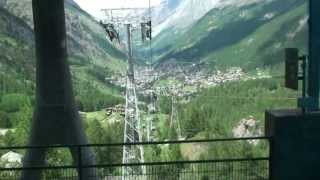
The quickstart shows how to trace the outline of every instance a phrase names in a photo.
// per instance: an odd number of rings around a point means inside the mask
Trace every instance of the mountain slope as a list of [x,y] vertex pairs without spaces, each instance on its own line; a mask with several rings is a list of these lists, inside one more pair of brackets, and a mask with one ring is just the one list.
[[[274,41],[281,39],[282,46],[277,48],[277,52],[272,51],[272,54],[279,54],[279,52],[284,45],[298,46],[297,42],[301,43],[299,47],[303,47],[306,40],[306,30],[304,22],[306,22],[306,3],[302,0],[286,0],[280,1],[268,0],[270,1],[257,2],[247,5],[241,6],[227,5],[222,8],[214,8],[189,29],[182,31],[165,30],[155,38],[154,47],[157,57],[162,62],[168,62],[173,59],[180,61],[194,62],[199,61],[209,61],[213,64],[240,65],[248,64],[252,59],[245,59],[239,60],[238,55],[230,52],[229,48],[234,47],[233,51],[241,51],[243,55],[252,54],[256,54],[260,59],[266,59],[271,46],[274,46]],[[249,44],[251,43],[252,48],[244,48],[241,42],[246,40]],[[255,64],[262,64],[267,65],[275,62],[266,62],[264,63],[252,63]],[[291,38],[286,36],[296,30]],[[258,41],[253,43],[252,38]],[[234,59],[238,59],[236,64],[232,64],[237,60]],[[257,58],[253,61],[259,61]]]
[[[34,79],[33,73],[35,70],[34,52],[33,31],[24,21],[16,17],[11,14],[6,10],[0,7],[0,53],[0,64],[1,86],[3,88],[13,90],[13,87],[18,87],[20,88],[22,84],[22,80],[27,79]],[[10,81],[8,76],[13,77]],[[3,79],[8,79],[6,81]]]
[[307,23],[308,17],[306,13],[306,4],[304,4],[268,23],[258,28],[254,33],[229,47],[222,49],[210,54],[206,58],[206,60],[214,64],[224,66],[229,66],[230,64],[238,66],[244,66],[250,68],[261,66],[277,65],[284,60],[283,49],[287,47],[298,47],[303,53],[307,53],[307,38],[308,40]]
[[[168,5],[167,3],[168,8],[172,7],[169,5],[176,4],[171,10],[170,16],[166,17],[164,21],[159,24],[156,23],[155,30],[155,36],[160,32],[168,30],[174,30],[171,32],[181,31],[185,31],[188,29],[212,9],[220,10],[231,6],[235,8],[238,8],[258,2],[262,3],[266,0],[213,0],[200,0],[202,1],[194,0],[180,0],[177,2],[173,0],[168,0]],[[157,20],[157,17],[153,18]]]
[[[78,7],[72,0],[69,0],[65,2],[67,30],[69,61],[73,76],[74,87],[79,100],[82,100],[90,94],[108,100],[114,101],[114,97],[119,99],[120,93],[118,88],[106,83],[104,78],[111,75],[111,73],[120,73],[125,71],[126,66],[124,53],[117,49],[109,43],[105,37],[105,32],[93,18]],[[35,77],[35,63],[33,25],[32,19],[31,0],[9,0],[0,2],[0,77],[2,90],[1,93],[10,93],[15,92],[33,94],[33,90]]]

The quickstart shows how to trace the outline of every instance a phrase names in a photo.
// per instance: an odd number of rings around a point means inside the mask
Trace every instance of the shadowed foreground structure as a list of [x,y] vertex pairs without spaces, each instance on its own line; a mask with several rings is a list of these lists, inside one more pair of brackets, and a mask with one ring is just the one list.
[[[72,87],[70,70],[67,61],[66,32],[64,5],[64,0],[33,0],[33,6],[34,26],[36,42],[36,52],[37,62],[36,81],[37,85],[36,92],[36,105],[32,127],[32,131],[30,139],[29,145],[34,146],[40,146],[60,144],[88,144],[75,103]],[[24,167],[45,166],[45,159],[46,149],[29,149],[26,154],[23,165]],[[79,153],[77,149],[71,148],[70,149],[75,164],[79,161],[80,157],[83,165],[93,165],[95,162],[91,148],[85,148]],[[41,171],[31,171],[25,170],[22,175],[21,180],[36,180],[41,179]],[[96,178],[89,178],[92,170],[84,170],[80,172],[83,179],[98,179]]]
[[320,37],[320,26],[319,22],[320,12],[320,0],[309,0],[309,11],[310,15],[309,20],[309,40],[308,75],[306,78],[307,84],[307,95],[299,100],[299,105],[305,109],[292,109],[270,110],[266,112],[266,135],[272,138],[271,148],[270,171],[271,180],[283,180],[287,179],[294,180],[311,180],[320,179],[320,174],[319,170],[320,166],[320,143],[319,145],[320,136],[319,132],[320,126],[319,96],[320,92]]

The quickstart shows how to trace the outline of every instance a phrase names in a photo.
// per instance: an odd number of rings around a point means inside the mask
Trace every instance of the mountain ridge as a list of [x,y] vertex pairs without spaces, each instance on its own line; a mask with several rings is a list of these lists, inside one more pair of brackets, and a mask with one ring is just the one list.
[[[273,29],[278,27],[272,27],[272,21],[277,21],[287,13],[294,12],[296,8],[302,7],[306,3],[302,0],[286,0],[284,1],[267,1],[264,3],[253,3],[239,8],[232,6],[228,6],[220,10],[215,8],[210,11],[189,29],[182,31],[172,29],[164,31],[154,38],[153,44],[155,55],[158,60],[157,65],[164,63],[168,63],[173,59],[179,61],[195,62],[204,61],[211,61],[207,59],[217,52],[234,45],[240,42],[247,37],[253,36],[259,28],[267,24],[270,24],[269,28]],[[291,17],[287,17],[287,20],[291,22],[290,27],[297,26],[299,25],[295,22],[290,21]],[[278,34],[278,36],[285,37],[288,32],[284,31],[283,34]],[[305,12],[299,12],[301,17],[306,13],[306,9]],[[278,23],[273,26],[281,26]],[[303,30],[306,27],[302,27]]]

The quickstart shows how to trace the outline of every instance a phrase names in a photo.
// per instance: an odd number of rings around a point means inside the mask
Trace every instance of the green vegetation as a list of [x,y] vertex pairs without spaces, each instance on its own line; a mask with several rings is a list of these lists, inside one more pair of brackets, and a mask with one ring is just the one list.
[[304,25],[301,30],[302,31],[298,31],[294,38],[288,37],[288,34],[295,32],[299,25],[299,21],[303,20],[306,16],[306,3],[280,16],[270,22],[265,24],[258,28],[249,36],[236,43],[221,50],[219,50],[206,57],[207,60],[213,62],[213,64],[224,67],[236,66],[240,66],[251,69],[258,66],[273,66],[277,65],[282,62],[284,56],[282,52],[285,47],[296,47],[300,49],[302,53],[306,52],[307,42],[307,29]]
[[3,111],[0,111],[0,128],[7,128],[11,127],[11,123],[9,117],[7,113]]
[[263,127],[264,113],[266,109],[283,108],[296,107],[296,101],[297,93],[286,89],[282,86],[282,82],[278,79],[260,79],[258,80],[254,80],[234,82],[227,83],[220,86],[209,89],[201,93],[193,100],[186,105],[180,106],[180,121],[182,126],[183,134],[188,137],[193,137],[202,132],[210,136],[205,138],[212,138],[233,137],[232,130],[241,119],[252,116],[259,122],[261,129]]
[[101,84],[96,84],[91,81],[92,82],[88,81],[75,80],[74,82],[74,86],[76,99],[77,104],[80,111],[88,112],[93,111],[98,111],[104,108],[111,107],[113,106],[124,102],[124,99],[119,95],[119,91],[120,90],[115,87],[109,86],[111,87],[102,86],[99,88],[98,86]]
[[31,105],[28,97],[22,94],[7,94],[3,96],[1,100],[0,108],[5,111],[10,113],[19,111],[23,106],[27,106]]
[[[95,119],[89,123],[87,130],[87,133],[89,137],[89,141],[94,144],[108,143],[112,143],[121,142],[123,138],[123,124],[121,123],[111,123],[104,127],[103,128],[102,123]],[[108,164],[117,163],[121,163],[122,161],[122,147],[97,147],[93,149],[95,153],[97,158],[97,163],[103,164],[110,163]]]
[[[300,48],[302,52],[306,52],[307,38],[307,29],[304,21],[307,15],[307,3],[302,0],[284,0],[282,1],[263,2],[248,6],[240,7],[232,6],[221,9],[214,9],[209,12],[195,24],[173,37],[171,35],[177,30],[173,29],[165,30],[156,37],[153,44],[158,62],[156,63],[160,66],[163,62],[167,63],[173,59],[179,62],[199,62],[208,62],[210,69],[219,68],[227,68],[231,66],[240,66],[249,70],[252,70],[257,67],[273,66],[281,63],[283,58],[282,53],[284,47],[296,47]],[[265,18],[268,14],[272,18]]]

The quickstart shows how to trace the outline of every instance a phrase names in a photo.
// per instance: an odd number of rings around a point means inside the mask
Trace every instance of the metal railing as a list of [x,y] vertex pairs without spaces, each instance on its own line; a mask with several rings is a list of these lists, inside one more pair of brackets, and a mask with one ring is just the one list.
[[[66,180],[79,179],[88,180],[92,179],[115,180],[198,180],[265,180],[269,179],[269,166],[270,162],[269,153],[269,138],[265,137],[254,137],[252,138],[215,139],[209,140],[193,140],[173,141],[151,142],[124,143],[106,144],[77,145],[55,146],[40,146],[0,147],[0,151],[21,151],[33,148],[57,149],[66,148],[74,148],[78,149],[80,157],[83,148],[120,148],[119,151],[124,146],[135,146],[139,145],[146,146],[180,146],[184,144],[194,145],[214,143],[221,143],[225,145],[228,143],[238,143],[235,147],[241,144],[247,144],[253,141],[263,141],[267,143],[266,155],[262,157],[256,157],[240,154],[239,157],[227,157],[208,159],[199,158],[195,160],[173,159],[162,161],[153,161],[142,163],[131,164],[113,163],[104,162],[93,165],[82,164],[81,160],[78,164],[60,165],[50,165],[39,167],[23,167],[19,166],[15,167],[0,168],[0,180],[12,180],[19,179],[22,172],[31,171],[42,171],[42,179],[47,180],[52,179]],[[134,168],[145,166],[145,172],[135,172]],[[90,170],[90,176],[83,177],[81,172],[85,170]],[[131,173],[124,175],[122,172],[124,168],[132,169]]]

